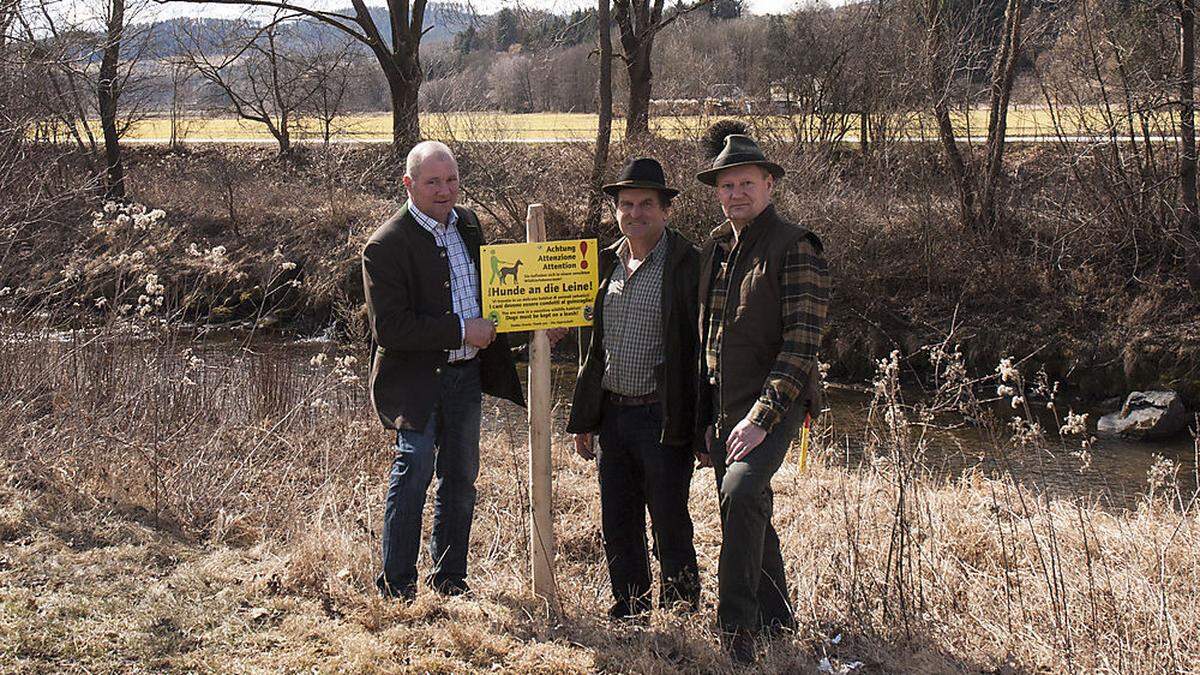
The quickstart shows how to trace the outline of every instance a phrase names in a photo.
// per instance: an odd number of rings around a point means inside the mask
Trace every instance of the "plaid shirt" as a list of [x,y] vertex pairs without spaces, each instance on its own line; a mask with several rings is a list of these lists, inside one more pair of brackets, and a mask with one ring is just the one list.
[[603,302],[603,344],[605,352],[605,369],[602,380],[602,388],[623,396],[643,396],[654,392],[657,387],[655,369],[663,361],[663,341],[661,319],[661,296],[667,244],[665,231],[656,245],[631,275],[626,274],[630,253],[628,239],[623,240],[616,251],[619,261],[612,273]]
[[[778,423],[805,389],[810,372],[814,373],[822,326],[826,316],[830,295],[830,282],[826,261],[807,237],[801,237],[785,254],[780,285],[783,342],[759,397],[747,415],[750,421],[768,431]],[[716,384],[720,366],[720,354],[730,275],[743,251],[729,231],[714,249],[714,278],[708,297],[707,341],[705,355],[709,382]],[[722,236],[721,227],[713,235]]]
[[464,340],[460,348],[448,351],[447,362],[465,361],[475,357],[479,350],[475,347],[465,343],[465,320],[471,318],[480,318],[482,314],[479,298],[479,275],[456,226],[458,218],[457,211],[451,210],[447,225],[443,224],[423,213],[409,200],[408,209],[418,223],[434,236],[437,246],[446,252],[449,265],[452,302],[452,311],[458,316],[460,323],[460,339]]

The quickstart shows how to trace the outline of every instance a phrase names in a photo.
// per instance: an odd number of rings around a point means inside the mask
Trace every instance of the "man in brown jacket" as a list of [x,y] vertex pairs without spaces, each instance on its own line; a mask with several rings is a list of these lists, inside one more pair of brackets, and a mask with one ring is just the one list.
[[700,310],[701,355],[697,415],[716,474],[723,536],[718,571],[718,618],[734,660],[745,663],[755,660],[755,634],[795,628],[779,541],[771,521],[773,506],[772,480],[807,414],[820,412],[817,350],[831,292],[822,243],[813,233],[780,217],[771,202],[772,189],[785,170],[767,159],[742,127],[718,124],[710,132],[711,149],[719,149],[709,169],[696,175],[700,181],[715,188],[727,221],[715,230],[701,253]]
[[383,569],[376,582],[384,597],[413,598],[417,583],[416,562],[420,545],[423,507],[430,480],[437,475],[430,553],[434,566],[427,583],[440,592],[456,596],[467,591],[467,553],[476,497],[482,392],[523,404],[521,387],[506,340],[482,314],[479,275],[479,247],[484,242],[478,220],[472,211],[455,205],[459,191],[457,162],[445,144],[429,141],[416,145],[408,156],[403,180],[409,201],[371,236],[362,254],[363,279],[372,341],[372,359],[369,385],[372,404],[384,427],[397,430],[396,455],[391,470],[382,535]]

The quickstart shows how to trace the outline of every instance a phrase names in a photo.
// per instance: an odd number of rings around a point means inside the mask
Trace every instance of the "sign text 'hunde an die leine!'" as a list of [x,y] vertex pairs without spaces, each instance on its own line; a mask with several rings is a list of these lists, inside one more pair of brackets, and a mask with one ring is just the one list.
[[514,244],[490,245],[481,247],[481,284],[484,317],[496,323],[498,332],[537,330],[561,327],[591,326],[593,316],[593,303],[598,283],[597,264],[597,247],[595,238]]

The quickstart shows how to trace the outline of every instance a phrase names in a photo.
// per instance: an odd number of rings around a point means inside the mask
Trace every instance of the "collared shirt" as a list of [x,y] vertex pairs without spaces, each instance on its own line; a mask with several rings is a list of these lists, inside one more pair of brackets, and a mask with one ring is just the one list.
[[723,334],[723,322],[730,277],[741,249],[736,243],[737,238],[731,235],[719,239],[713,250],[713,267],[714,273],[707,302],[708,310],[705,351],[706,377],[712,385],[716,385],[719,374],[719,358]]
[[668,238],[665,232],[647,257],[643,259],[632,273],[626,274],[631,257],[628,239],[623,240],[616,251],[620,262],[615,268],[609,281],[603,303],[603,344],[605,351],[605,369],[602,380],[602,388],[623,396],[644,396],[655,392],[657,385],[655,374],[657,366],[664,360],[661,312],[661,296]]
[[[805,236],[794,243],[785,255],[780,279],[782,342],[771,371],[764,383],[762,392],[747,415],[751,422],[769,431],[780,421],[805,388],[819,349],[821,327],[829,300],[830,284],[827,263]],[[714,275],[708,296],[707,339],[705,346],[706,373],[710,383],[717,384],[720,370],[720,355],[729,285],[733,270],[744,254],[740,243],[742,239],[721,232],[723,227],[713,232],[719,239],[714,249]]]
[[482,313],[479,298],[479,277],[478,272],[457,227],[458,216],[456,211],[451,210],[447,224],[443,224],[422,212],[409,200],[408,209],[418,223],[433,235],[437,246],[445,252],[449,266],[452,303],[452,312],[458,316],[460,323],[460,335],[463,340],[461,348],[448,351],[448,362],[455,362],[467,360],[475,357],[479,350],[465,342],[465,319],[482,317]]

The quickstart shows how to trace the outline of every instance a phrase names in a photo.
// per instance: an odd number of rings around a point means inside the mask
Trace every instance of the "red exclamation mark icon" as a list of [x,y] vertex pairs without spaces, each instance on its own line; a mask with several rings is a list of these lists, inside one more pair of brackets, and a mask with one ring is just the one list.
[[581,241],[580,244],[581,259],[580,264],[581,269],[587,269],[588,265],[586,258],[586,253],[588,245],[586,241]]

